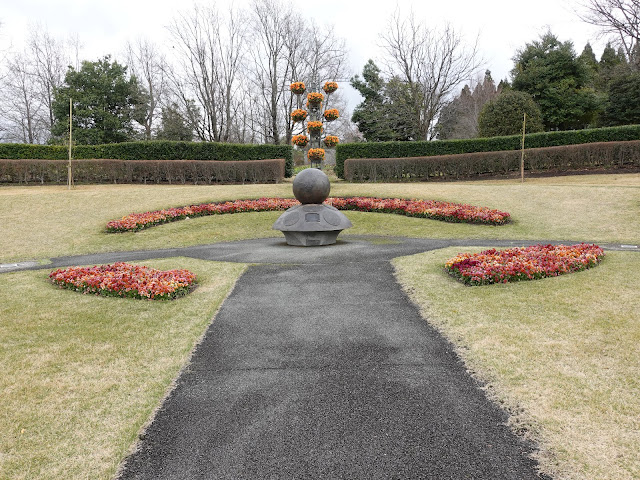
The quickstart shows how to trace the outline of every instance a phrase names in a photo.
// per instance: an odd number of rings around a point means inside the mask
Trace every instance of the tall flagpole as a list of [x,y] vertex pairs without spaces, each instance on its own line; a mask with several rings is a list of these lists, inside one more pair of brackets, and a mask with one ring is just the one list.
[[72,98],[70,98],[69,105],[69,136],[68,159],[68,189],[70,190],[72,186],[73,182],[72,173]]

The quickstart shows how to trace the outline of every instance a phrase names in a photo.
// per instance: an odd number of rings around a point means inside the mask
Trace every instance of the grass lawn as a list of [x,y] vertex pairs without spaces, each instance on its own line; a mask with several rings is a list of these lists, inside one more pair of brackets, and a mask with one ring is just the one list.
[[[0,224],[3,228],[0,238],[0,262],[40,259],[63,255],[193,245],[240,239],[282,235],[270,228],[280,213],[248,213],[199,218],[165,225],[136,233],[103,235],[107,221],[131,213],[212,201],[267,196],[292,196],[290,184],[273,185],[215,186],[158,186],[120,185],[80,186],[70,191],[61,186],[41,187],[0,187]],[[511,224],[498,227],[444,223],[439,221],[371,213],[347,212],[355,227],[344,233],[402,235],[414,237],[500,239],[553,239],[558,240],[631,243],[640,241],[640,174],[628,174],[532,179],[522,185],[514,181],[395,184],[359,184],[337,183],[332,186],[332,195],[340,196],[357,195],[418,198],[468,203],[508,211],[514,220]]]
[[207,262],[184,258],[144,262],[149,266],[162,269],[187,268],[198,275],[199,287],[189,295],[174,301],[149,301],[85,295],[55,287],[48,282],[47,271],[17,272],[0,275],[0,389],[2,396],[0,429],[0,479],[108,479],[113,477],[119,464],[132,446],[140,429],[157,407],[244,267],[238,264]]
[[455,247],[398,259],[394,262],[398,278],[415,302],[420,305],[424,316],[453,342],[469,369],[488,385],[488,394],[501,403],[513,414],[511,421],[515,431],[524,430],[543,447],[540,460],[546,471],[565,479],[640,479],[640,315],[640,254],[628,252],[608,252],[600,266],[583,272],[543,280],[474,287],[466,287],[444,273],[444,262],[459,253],[460,247]]
[[[451,340],[474,373],[489,384],[489,393],[513,412],[514,429],[525,428],[542,446],[540,461],[545,469],[565,479],[627,479],[640,477],[640,384],[640,299],[637,294],[640,268],[640,253],[610,252],[599,267],[573,275],[540,281],[472,288],[462,286],[443,272],[443,262],[460,251],[457,247],[396,260],[397,275],[430,320]],[[244,266],[182,258],[143,263],[156,268],[189,268],[198,275],[201,286],[190,295],[173,302],[153,302],[84,296],[49,285],[46,271],[0,274],[0,367],[5,374],[0,379],[3,406],[0,421],[0,478],[111,478],[142,426],[156,408]],[[282,234],[270,229],[279,212],[249,213],[184,220],[136,233],[105,234],[105,223],[129,213],[220,200],[269,196],[291,196],[291,184],[231,186],[80,186],[70,192],[64,187],[0,187],[0,263],[83,253],[183,246]],[[389,215],[345,212],[356,226],[345,233],[444,238],[555,240],[640,244],[640,174],[559,177],[527,180],[523,186],[514,181],[402,184],[333,184],[332,195],[356,195],[434,199],[481,205],[511,212],[514,222],[503,227],[457,224]]]

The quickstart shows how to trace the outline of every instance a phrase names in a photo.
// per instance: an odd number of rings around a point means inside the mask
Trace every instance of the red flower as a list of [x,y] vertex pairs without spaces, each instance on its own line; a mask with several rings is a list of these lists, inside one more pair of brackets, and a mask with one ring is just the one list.
[[105,265],[90,267],[72,267],[51,272],[49,277],[53,283],[58,285],[62,288],[66,288],[81,292],[107,296],[128,297],[142,299],[169,299],[189,293],[196,282],[196,275],[186,270],[178,270],[162,271],[142,266],[137,266],[120,262],[110,265]]
[[[427,218],[451,222],[478,223],[492,225],[502,225],[511,221],[508,213],[482,207],[425,200],[387,199],[364,197],[349,197],[347,198],[329,198],[326,202],[341,210],[355,210],[369,212],[380,212]],[[271,198],[263,198],[256,200],[238,200],[230,202],[213,203],[128,215],[119,220],[108,221],[107,228],[108,233],[135,231],[149,227],[190,217],[252,211],[283,211],[298,203],[295,199]]]
[[476,254],[464,253],[450,259],[445,263],[445,267],[448,272],[465,283],[472,285],[479,285],[551,277],[583,270],[597,265],[604,256],[603,250],[596,245],[579,244],[571,246],[536,245],[528,247],[516,248],[499,251],[492,249]]

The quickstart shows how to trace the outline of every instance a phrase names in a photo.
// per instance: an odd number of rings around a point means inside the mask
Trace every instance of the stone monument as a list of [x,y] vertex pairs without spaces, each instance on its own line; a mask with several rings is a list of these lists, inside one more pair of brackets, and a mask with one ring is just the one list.
[[273,225],[273,229],[282,231],[288,245],[303,246],[315,246],[328,245],[336,243],[337,237],[342,230],[349,228],[353,225],[343,213],[331,206],[322,204],[330,194],[330,183],[328,178],[320,169],[311,168],[301,171],[293,180],[293,194],[301,204],[290,208],[283,213]]

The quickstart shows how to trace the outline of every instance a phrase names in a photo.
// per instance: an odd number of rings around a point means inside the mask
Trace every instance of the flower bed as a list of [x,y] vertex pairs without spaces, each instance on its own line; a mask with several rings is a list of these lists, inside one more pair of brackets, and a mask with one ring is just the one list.
[[480,285],[538,279],[546,277],[554,277],[563,274],[577,272],[597,265],[604,256],[603,249],[596,245],[582,244],[569,246],[561,245],[536,245],[528,247],[512,248],[500,251],[493,249],[474,254],[470,253],[462,253],[448,260],[445,264],[445,269],[452,275],[464,283],[470,285]]
[[[507,213],[483,207],[425,200],[387,199],[364,197],[333,197],[327,199],[325,203],[331,205],[340,210],[350,210],[367,212],[390,213],[454,222],[476,223],[492,225],[501,225],[509,222],[511,216]],[[296,199],[274,198],[261,198],[256,200],[243,200],[195,205],[149,212],[126,215],[121,219],[108,222],[106,230],[110,233],[136,231],[146,228],[190,217],[243,212],[283,211],[299,203]]]
[[162,271],[143,266],[138,266],[121,262],[113,264],[88,267],[73,267],[54,271],[49,274],[51,281],[62,288],[67,288],[87,294],[93,294],[107,296],[127,297],[141,299],[172,299],[189,293],[196,283],[196,275],[186,270],[178,270]]

